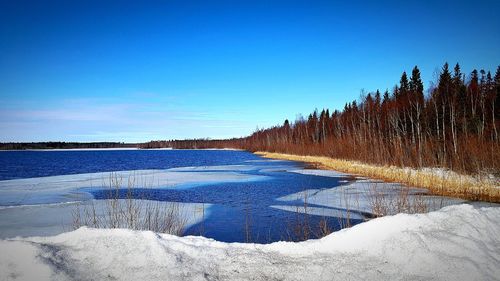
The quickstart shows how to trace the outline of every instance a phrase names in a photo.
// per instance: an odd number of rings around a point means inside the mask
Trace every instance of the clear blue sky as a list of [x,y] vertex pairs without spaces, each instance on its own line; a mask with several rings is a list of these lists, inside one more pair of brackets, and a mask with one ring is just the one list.
[[444,62],[460,63],[467,74],[474,68],[495,71],[500,61],[500,1],[196,1],[133,2],[117,1],[20,1],[0,0],[0,141],[121,141],[132,142],[159,139],[205,137],[220,138],[249,135],[256,127],[266,127],[280,123],[286,118],[294,120],[299,113],[306,115],[316,108],[342,109],[345,102],[358,98],[362,89],[369,91],[390,89],[398,81],[403,70],[410,71],[416,65],[420,66],[426,88]]

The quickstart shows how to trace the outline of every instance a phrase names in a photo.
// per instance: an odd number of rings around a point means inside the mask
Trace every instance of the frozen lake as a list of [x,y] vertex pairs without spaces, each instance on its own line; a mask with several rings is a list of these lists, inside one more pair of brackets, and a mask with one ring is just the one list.
[[[72,229],[72,214],[77,206],[92,204],[102,211],[104,202],[110,198],[109,186],[111,177],[122,179],[118,193],[119,198],[124,199],[131,196],[135,199],[150,202],[178,202],[187,220],[185,235],[200,235],[228,242],[252,242],[267,243],[280,240],[300,240],[322,236],[325,230],[330,231],[338,230],[347,223],[356,224],[364,221],[370,217],[370,194],[373,189],[383,187],[386,194],[396,194],[402,187],[397,184],[386,184],[334,172],[309,169],[302,163],[264,159],[246,151],[214,150],[102,150],[96,151],[0,151],[0,237],[5,237],[55,234]],[[436,208],[461,201],[440,198]],[[411,189],[409,194],[422,194],[425,190]]]

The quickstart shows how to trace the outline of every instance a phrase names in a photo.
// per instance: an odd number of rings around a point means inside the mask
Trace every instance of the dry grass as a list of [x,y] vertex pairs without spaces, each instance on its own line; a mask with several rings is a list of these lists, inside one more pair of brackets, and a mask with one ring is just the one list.
[[380,217],[388,215],[394,215],[400,213],[414,214],[419,213],[426,213],[431,207],[431,201],[427,197],[422,194],[410,194],[410,187],[402,188],[395,194],[386,191],[387,187],[384,185],[379,186],[377,183],[371,184],[369,193],[367,197],[368,197],[371,208],[371,213],[376,217]]
[[438,172],[436,170],[426,169],[419,170],[389,166],[378,166],[365,164],[354,161],[335,159],[327,157],[317,156],[303,156],[287,154],[262,152],[255,152],[259,155],[268,158],[297,161],[313,164],[319,168],[339,171],[342,172],[382,180],[388,182],[397,182],[411,186],[425,188],[429,190],[432,194],[460,198],[468,200],[474,200],[500,203],[500,185],[498,179],[482,178],[465,175],[461,175],[450,171]]
[[138,199],[132,194],[132,190],[135,186],[136,180],[135,176],[127,177],[126,197],[120,196],[120,190],[122,189],[124,178],[116,173],[111,173],[108,182],[103,184],[103,188],[106,188],[108,193],[106,200],[100,200],[99,204],[94,200],[87,204],[77,204],[75,208],[72,212],[73,223],[72,227],[75,229],[84,226],[95,228],[124,228],[136,230],[147,230],[162,233],[174,234],[179,236],[183,234],[187,220],[181,209],[180,204],[176,202],[164,202]]

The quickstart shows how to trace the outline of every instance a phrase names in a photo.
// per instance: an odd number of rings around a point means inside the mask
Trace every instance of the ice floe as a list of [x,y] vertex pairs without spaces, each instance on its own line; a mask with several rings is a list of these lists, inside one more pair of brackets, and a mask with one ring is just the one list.
[[[10,238],[18,236],[40,236],[55,235],[72,230],[75,224],[76,213],[79,212],[83,215],[86,212],[95,210],[97,217],[102,219],[106,217],[109,210],[109,205],[107,200],[89,200],[87,201],[46,204],[14,206],[4,207],[0,209],[0,238]],[[206,217],[210,215],[211,204],[195,203],[185,203],[132,199],[135,206],[144,209],[148,207],[148,203],[151,207],[165,208],[174,203],[178,209],[179,219],[183,220],[185,230],[186,229],[200,222]],[[120,199],[117,203],[124,206],[126,199]],[[139,215],[142,221],[145,214],[144,210]]]
[[210,167],[206,167],[209,171],[201,173],[193,168],[189,169],[185,168],[161,170],[141,170],[92,173],[21,179],[8,180],[0,181],[0,206],[55,203],[75,201],[76,199],[87,200],[93,198],[88,194],[81,191],[82,188],[115,187],[117,182],[120,188],[147,188],[151,187],[160,188],[174,188],[184,185],[196,185],[213,183],[218,182],[243,182],[268,179],[266,176],[245,174],[232,170],[227,170],[233,168],[214,167],[215,171]]

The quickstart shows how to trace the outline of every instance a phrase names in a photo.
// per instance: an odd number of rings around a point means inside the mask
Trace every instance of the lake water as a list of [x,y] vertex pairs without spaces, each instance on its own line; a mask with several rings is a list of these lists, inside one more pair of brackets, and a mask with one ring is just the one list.
[[118,171],[151,169],[164,169],[180,167],[228,165],[242,164],[249,160],[261,159],[250,153],[238,151],[222,150],[62,150],[46,151],[0,151],[0,180],[28,178],[85,173]]
[[[69,180],[84,174],[100,172],[147,170],[154,170],[158,175],[162,171],[175,172],[177,181],[169,185],[164,183],[134,186],[132,193],[136,198],[173,202],[194,203],[201,203],[209,206],[202,220],[186,229],[186,235],[202,235],[222,241],[239,242],[251,241],[264,243],[279,240],[302,239],[305,233],[297,227],[306,223],[310,225],[317,225],[327,220],[330,228],[337,229],[344,221],[340,218],[299,214],[290,208],[304,208],[304,202],[297,200],[278,200],[279,198],[305,190],[331,188],[349,182],[350,177],[328,177],[301,174],[293,171],[299,171],[305,168],[302,163],[264,159],[249,152],[225,150],[100,150],[98,151],[5,151],[0,153],[0,191],[4,195],[0,200],[1,206],[28,206],[69,202],[73,202],[76,197],[71,194],[85,192],[89,193],[96,199],[107,199],[109,193],[94,182],[90,187],[81,183],[77,186],[70,186],[74,182]],[[11,193],[22,189],[26,192],[17,197]],[[317,233],[312,228],[308,236],[315,237]],[[38,195],[31,197],[28,193],[37,191]],[[124,199],[127,193],[125,189],[121,194]],[[62,175],[73,175],[70,177],[53,177]],[[353,224],[362,220],[352,220]]]
[[[122,199],[129,194],[139,199],[202,205],[204,215],[189,225],[185,232],[186,235],[200,235],[228,242],[253,242],[266,243],[282,240],[299,240],[321,236],[321,229],[337,230],[346,224],[346,213],[335,205],[343,197],[335,192],[343,188],[353,194],[363,193],[353,184],[354,179],[347,175],[310,170],[302,163],[265,159],[246,151],[216,150],[101,150],[97,151],[5,151],[0,153],[0,236],[51,234],[71,227],[60,225],[69,223],[67,214],[71,211],[66,205],[85,200],[105,200],[109,198],[109,190],[103,188],[100,179],[108,177],[110,172],[119,171],[126,177],[134,175],[140,179],[131,189],[124,187],[119,194]],[[357,208],[361,211],[349,213],[350,224],[360,223],[367,217],[362,208]],[[60,219],[56,216],[66,214],[66,219]],[[325,197],[331,202],[325,204]],[[37,215],[42,218],[29,217]],[[332,196],[329,200],[325,195]]]

